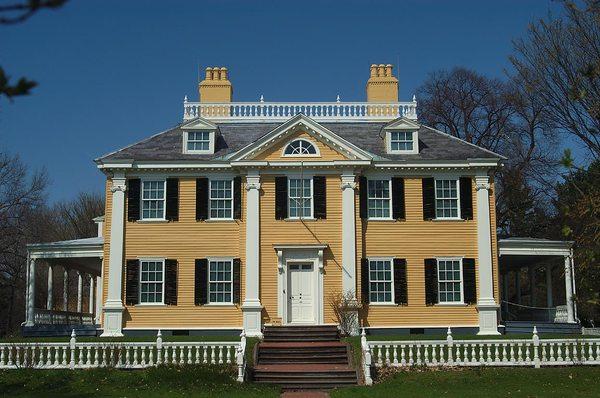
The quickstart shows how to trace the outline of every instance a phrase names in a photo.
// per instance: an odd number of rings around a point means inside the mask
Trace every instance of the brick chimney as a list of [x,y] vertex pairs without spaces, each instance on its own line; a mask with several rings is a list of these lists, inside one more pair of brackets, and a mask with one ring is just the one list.
[[205,79],[199,83],[199,90],[200,102],[207,103],[226,103],[231,102],[233,90],[231,83],[228,79],[228,70],[224,67],[207,67],[205,73],[206,71]]
[[398,102],[398,79],[392,75],[393,66],[390,64],[385,65],[381,64],[377,65],[373,64],[370,68],[370,77],[367,82],[366,89],[368,102]]

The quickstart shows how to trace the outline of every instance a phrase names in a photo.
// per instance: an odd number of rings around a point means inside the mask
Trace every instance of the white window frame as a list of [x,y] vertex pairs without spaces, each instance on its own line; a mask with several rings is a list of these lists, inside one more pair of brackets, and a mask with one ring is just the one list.
[[[209,178],[208,185],[208,200],[209,204],[208,209],[208,220],[233,220],[234,214],[234,189],[233,178],[227,177],[215,177]],[[213,201],[212,194],[212,181],[229,181],[231,186],[231,217],[212,217],[212,199]],[[216,200],[227,200],[229,199],[218,198],[213,199]]]
[[[166,221],[166,199],[167,193],[166,178],[160,177],[151,178],[153,177],[149,177],[141,179],[139,200],[140,206],[140,221]],[[144,200],[150,201],[153,200],[159,200],[157,199],[143,199],[144,193],[144,184],[150,182],[163,182],[163,191],[164,193],[162,201],[163,201],[163,216],[159,218],[144,218]]]
[[[139,265],[138,280],[139,285],[138,300],[139,305],[146,306],[159,305],[164,305],[165,299],[165,273],[165,258],[139,258],[138,261]],[[161,294],[162,300],[159,302],[142,302],[142,283],[156,283],[154,282],[142,282],[142,262],[156,262],[162,263],[162,267],[161,271],[162,275],[162,290]]]
[[[418,135],[418,130],[408,129],[391,129],[386,132],[386,147],[387,153],[394,154],[419,154],[418,142],[419,144]],[[409,150],[393,150],[391,145],[392,141],[392,132],[408,132],[412,133],[413,149]]]
[[[461,195],[460,188],[460,178],[453,176],[440,176],[434,178],[434,188],[435,220],[462,220],[460,196]],[[437,182],[440,181],[446,181],[444,180],[451,181],[455,181],[456,183],[457,199],[456,197],[457,205],[457,217],[438,217],[437,212],[438,208],[437,203],[438,199],[437,192]],[[447,199],[449,198],[438,198],[441,200]]]
[[[368,220],[393,220],[393,203],[391,179],[390,177],[372,177],[374,178],[367,177],[367,214]],[[383,198],[370,198],[370,192],[369,187],[370,181],[388,181],[389,201],[389,213],[387,217],[372,217],[369,215],[370,211],[369,202],[370,199],[376,200],[380,200]]]
[[[210,257],[206,259],[208,260],[207,269],[207,299],[207,305],[214,306],[229,306],[233,305],[234,293],[234,257]],[[210,274],[210,266],[211,262],[220,262],[230,262],[231,266],[231,276],[230,280],[231,288],[231,300],[227,302],[210,302],[210,287],[211,283]],[[219,283],[219,281],[215,281],[212,283]]]
[[[394,257],[367,257],[368,265],[368,269],[369,275],[368,273],[369,287],[368,292],[369,296],[368,299],[369,305],[395,305],[395,297],[394,274]],[[371,289],[370,266],[372,261],[389,261],[390,263],[391,300],[392,301],[388,301],[380,302],[379,301],[375,302],[371,301]],[[385,283],[387,281],[380,281]]]
[[[463,267],[463,257],[440,257],[436,259],[436,274],[437,284],[438,304],[443,305],[464,305],[464,290]],[[459,261],[459,272],[460,280],[459,278],[461,301],[441,301],[440,296],[440,283],[447,282],[447,281],[440,282],[439,273],[439,265],[440,261]],[[451,282],[457,282],[456,280]]]
[[[308,139],[304,138],[295,138],[287,142],[287,143],[283,148],[281,155],[283,157],[321,157],[320,152],[318,146],[312,141]],[[315,154],[286,154],[286,151],[290,144],[291,144],[296,141],[303,141],[307,142],[313,146],[315,150]]]
[[[213,154],[215,146],[215,131],[206,129],[192,130],[191,129],[188,131],[183,131],[183,153],[192,154]],[[196,150],[188,149],[189,133],[194,133],[197,132],[207,132],[209,136],[209,150]]]
[[[286,218],[292,220],[307,219],[314,219],[314,180],[312,175],[303,175],[305,176],[297,175],[287,176],[287,211],[288,217]],[[291,180],[302,180],[302,179],[306,180],[310,180],[310,190],[311,194],[310,199],[311,205],[310,212],[310,216],[296,216],[294,217],[290,216],[290,204],[291,200],[290,193],[291,189],[290,188]]]

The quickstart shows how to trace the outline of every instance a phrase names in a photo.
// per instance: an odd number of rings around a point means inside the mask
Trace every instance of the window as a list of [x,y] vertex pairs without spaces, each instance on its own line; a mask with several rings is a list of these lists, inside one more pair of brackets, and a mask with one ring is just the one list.
[[458,194],[459,196],[458,187],[458,180],[452,179],[441,180],[435,179],[435,196],[436,218],[450,218],[455,219],[460,217],[459,211]]
[[386,219],[391,217],[391,199],[390,180],[368,180],[368,214],[369,218],[378,219]]
[[299,218],[303,217],[308,218],[313,218],[312,209],[312,178],[300,179],[295,179],[289,178],[289,199],[288,203],[289,209],[288,214],[289,218]]
[[209,152],[211,148],[210,147],[211,141],[210,132],[206,131],[195,131],[191,132],[187,132],[187,141],[186,145],[187,151],[192,152]]
[[152,261],[144,261],[139,262],[141,263],[140,272],[140,303],[163,303],[164,283],[163,284],[164,266],[164,261],[160,260]]
[[228,219],[232,218],[233,196],[233,180],[210,180],[210,194],[209,198],[210,206],[210,218],[223,218]]
[[438,259],[438,285],[439,303],[463,303],[462,292],[462,268],[460,259]]
[[390,132],[390,143],[391,151],[413,151],[414,145],[413,136],[413,132],[398,131]]
[[369,260],[369,297],[371,303],[392,303],[392,264],[391,260]]
[[149,181],[150,180],[142,182],[142,219],[151,220],[164,220],[165,216],[165,180]]
[[209,303],[232,303],[233,277],[232,271],[233,269],[232,260],[219,260],[215,261],[209,261]]
[[287,156],[306,156],[317,155],[317,151],[315,146],[307,140],[300,139],[293,141],[285,148],[284,155]]

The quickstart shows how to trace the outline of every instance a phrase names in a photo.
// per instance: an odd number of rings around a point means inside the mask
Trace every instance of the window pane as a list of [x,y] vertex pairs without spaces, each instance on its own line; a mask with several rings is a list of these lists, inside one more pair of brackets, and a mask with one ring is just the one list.
[[390,192],[390,180],[368,180],[368,212],[369,218],[388,218],[391,216],[390,209],[390,203],[391,199]]
[[392,280],[391,261],[387,260],[369,260],[369,276],[370,302],[379,302],[392,303]]
[[224,261],[209,261],[209,302],[231,302],[232,294],[232,261],[228,260]]
[[457,180],[435,180],[436,214],[436,218],[459,218],[458,205],[458,185]]
[[390,138],[390,146],[393,151],[409,151],[413,150],[414,145],[413,136],[413,132],[391,132]]
[[232,180],[210,180],[210,187],[209,197],[210,207],[210,218],[224,218],[228,219],[232,218],[232,207],[233,203]]
[[460,260],[438,260],[438,280],[439,284],[438,288],[439,294],[439,302],[461,302],[461,284],[462,284],[460,268],[461,270]]
[[290,218],[308,217],[312,217],[312,188],[311,179],[289,179],[288,200],[288,204],[289,210],[288,214]]
[[197,150],[208,151],[210,148],[210,132],[188,132],[188,136],[187,149],[190,150]]
[[290,143],[286,148],[284,152],[285,155],[314,155],[317,153],[315,148],[313,144],[305,140],[299,139],[301,140],[296,140]]
[[163,301],[162,295],[163,285],[163,261],[141,261],[140,289],[141,293],[140,298],[140,303],[162,303]]
[[142,188],[142,219],[164,219],[164,210],[165,188],[165,181],[143,181]]

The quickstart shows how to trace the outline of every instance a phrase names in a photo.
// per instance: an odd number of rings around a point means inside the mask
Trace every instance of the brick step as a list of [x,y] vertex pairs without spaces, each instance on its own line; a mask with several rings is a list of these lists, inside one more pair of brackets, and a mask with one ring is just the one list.
[[357,375],[355,370],[346,365],[320,364],[294,364],[280,365],[259,365],[254,368],[254,381],[262,383],[277,384],[282,386],[285,390],[296,389],[329,389],[342,386],[357,384]]
[[317,356],[287,357],[283,356],[275,357],[267,356],[267,357],[260,355],[258,361],[259,364],[276,364],[295,363],[314,364],[318,363],[337,364],[347,364],[348,360],[347,356],[339,356],[333,357]]

